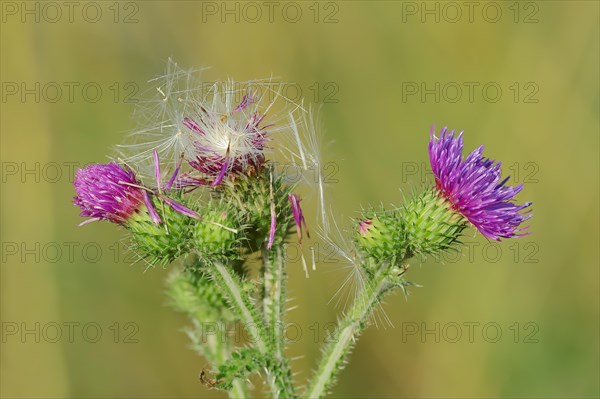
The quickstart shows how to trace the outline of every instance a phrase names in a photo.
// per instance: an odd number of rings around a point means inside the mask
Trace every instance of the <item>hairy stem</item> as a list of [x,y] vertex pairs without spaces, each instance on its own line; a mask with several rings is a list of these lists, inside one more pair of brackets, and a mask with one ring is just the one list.
[[291,395],[295,397],[291,371],[288,360],[285,356],[284,318],[286,297],[285,293],[286,283],[285,261],[283,255],[283,248],[280,246],[275,246],[272,250],[262,249],[263,267],[263,280],[264,284],[263,293],[263,317],[268,330],[269,344],[274,356],[274,359],[277,363],[277,372],[281,374],[281,380],[287,382],[286,395]]
[[268,330],[269,342],[273,349],[276,359],[283,359],[284,342],[282,333],[283,331],[283,317],[285,306],[285,273],[280,248],[275,248],[271,251],[264,248],[262,249],[263,267],[263,280],[264,282],[262,304],[264,320]]
[[251,340],[256,346],[261,353],[266,353],[267,347],[264,330],[256,312],[255,308],[247,294],[243,291],[238,277],[232,274],[225,265],[215,262],[211,269],[213,277],[218,285],[224,292],[230,303],[235,309],[245,325]]
[[267,374],[267,381],[274,397],[292,398],[296,397],[291,381],[291,376],[288,370],[284,367],[284,363],[276,359],[267,339],[267,334],[263,326],[263,323],[256,310],[256,309],[249,296],[241,287],[241,283],[238,277],[231,273],[228,267],[219,263],[214,263],[210,270],[215,282],[221,289],[226,297],[229,298],[230,303],[245,325],[251,341],[259,352],[264,355],[267,360],[265,370]]
[[322,357],[316,372],[309,386],[302,396],[311,399],[320,398],[324,396],[333,383],[338,373],[343,369],[347,357],[350,353],[359,335],[367,326],[374,307],[386,291],[394,286],[387,281],[386,274],[379,269],[370,284],[365,285],[355,299],[351,308],[339,322],[337,328],[324,347]]
[[[209,310],[217,301],[214,290],[209,289],[214,284],[206,278],[182,270],[178,270],[171,274],[168,280],[168,293],[175,308],[186,314],[193,324],[193,327],[186,328],[186,332],[192,343],[194,349],[217,369],[230,358],[232,350],[232,344],[225,333],[227,321],[218,320],[222,317]],[[230,397],[243,399],[249,397],[244,383],[234,380],[232,384],[233,388],[229,393]],[[207,325],[215,326],[214,331],[207,333],[205,329]],[[196,266],[201,264],[197,258],[189,265]],[[204,369],[202,375],[206,374]]]

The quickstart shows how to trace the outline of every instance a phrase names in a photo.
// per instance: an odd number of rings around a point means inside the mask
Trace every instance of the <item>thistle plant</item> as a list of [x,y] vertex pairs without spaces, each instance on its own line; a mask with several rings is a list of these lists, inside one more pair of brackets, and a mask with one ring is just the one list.
[[[106,220],[126,228],[132,249],[149,270],[158,265],[171,269],[166,280],[170,304],[190,319],[186,332],[194,348],[211,366],[201,371],[200,381],[211,388],[227,391],[230,397],[243,398],[252,396],[250,378],[253,374],[263,376],[271,398],[324,397],[337,379],[361,333],[371,324],[373,315],[385,295],[397,289],[406,291],[411,284],[405,278],[412,261],[420,255],[434,255],[458,247],[463,232],[472,226],[491,241],[527,235],[523,222],[530,218],[530,203],[516,204],[514,198],[524,187],[506,185],[507,179],[501,180],[500,163],[482,157],[483,146],[464,157],[462,136],[443,128],[438,137],[432,128],[428,150],[436,184],[415,193],[393,209],[373,208],[363,210],[352,226],[351,239],[334,245],[342,257],[351,264],[361,283],[352,304],[340,316],[333,337],[322,347],[322,356],[309,382],[298,391],[285,348],[286,285],[287,281],[285,245],[292,240],[300,244],[311,236],[297,185],[289,182],[278,166],[281,158],[302,168],[322,171],[313,111],[288,100],[269,88],[260,93],[255,89],[260,81],[237,84],[233,81],[207,86],[198,81],[197,70],[183,70],[170,60],[166,75],[157,80],[156,94],[143,102],[142,122],[147,125],[132,134],[130,142],[120,146],[121,157],[109,163],[92,165],[76,172],[74,202],[87,222]],[[321,216],[314,224],[324,239],[333,244],[331,224],[325,213],[323,178],[318,174],[316,181]],[[244,344],[225,333],[233,323],[245,327],[249,339]],[[250,273],[255,258],[261,259],[258,273]],[[215,334],[205,334],[208,325]]]

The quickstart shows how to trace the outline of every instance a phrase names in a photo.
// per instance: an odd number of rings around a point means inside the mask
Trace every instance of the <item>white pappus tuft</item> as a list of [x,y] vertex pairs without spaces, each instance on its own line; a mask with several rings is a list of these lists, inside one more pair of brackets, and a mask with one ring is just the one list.
[[[328,182],[324,173],[326,169],[329,165],[325,165],[322,157],[321,128],[318,119],[318,113],[312,108],[310,108],[298,118],[291,114],[289,116],[289,124],[292,134],[288,136],[286,145],[283,145],[281,152],[285,159],[300,170],[301,181],[307,186],[316,189],[320,227],[326,235],[329,233],[330,227],[329,219],[327,216],[327,207],[325,197],[325,184]],[[335,163],[330,165],[336,167]]]
[[293,134],[307,119],[307,112],[302,106],[284,97],[281,93],[281,86],[273,78],[241,82],[230,80],[223,82],[211,82],[202,79],[202,73],[206,68],[184,69],[169,58],[165,74],[150,81],[153,86],[138,103],[134,115],[140,126],[130,134],[126,143],[118,147],[119,155],[127,163],[136,168],[143,177],[151,177],[153,169],[152,155],[155,150],[164,164],[163,170],[173,170],[183,157],[186,161],[181,172],[193,184],[218,184],[230,172],[245,172],[251,168],[259,168],[265,160],[267,154],[282,151],[270,142],[278,137]]
[[153,152],[157,151],[165,170],[172,170],[178,162],[182,154],[190,156],[193,149],[193,136],[183,127],[181,122],[187,113],[191,112],[192,99],[199,94],[198,82],[200,73],[208,68],[181,69],[176,62],[169,58],[166,64],[165,74],[149,81],[151,88],[142,94],[138,100],[133,116],[138,125],[128,136],[125,143],[117,146],[117,152],[122,159],[137,170],[140,175],[150,179],[154,174]]

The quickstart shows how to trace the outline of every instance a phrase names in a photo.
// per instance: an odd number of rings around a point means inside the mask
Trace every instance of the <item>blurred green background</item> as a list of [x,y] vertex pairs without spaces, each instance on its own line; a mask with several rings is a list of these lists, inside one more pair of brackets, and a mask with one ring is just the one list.
[[[326,158],[339,166],[327,193],[343,223],[368,204],[401,203],[401,191],[420,186],[428,166],[427,147],[430,124],[466,130],[464,143],[469,151],[484,142],[487,156],[501,160],[513,183],[526,183],[519,199],[535,202],[529,237],[494,245],[471,233],[469,249],[458,259],[429,260],[411,270],[409,278],[425,287],[413,289],[408,301],[400,294],[388,297],[384,309],[394,328],[381,324],[365,332],[331,396],[336,397],[475,397],[480,398],[521,397],[566,398],[599,396],[599,184],[599,4],[593,1],[484,2],[460,3],[379,1],[238,3],[180,1],[43,3],[3,1],[2,5],[1,44],[2,110],[0,115],[2,171],[1,216],[2,265],[1,270],[1,397],[30,398],[162,398],[225,397],[198,382],[198,373],[207,364],[191,350],[181,329],[188,321],[167,306],[164,291],[165,270],[143,271],[116,248],[124,233],[105,222],[76,228],[81,219],[72,203],[71,166],[103,161],[134,123],[128,95],[143,91],[147,80],[162,73],[168,56],[187,67],[212,65],[209,78],[246,80],[274,76],[300,86],[306,101],[320,103]],[[306,280],[299,264],[290,264],[290,294],[298,308],[287,315],[302,333],[289,350],[298,384],[305,382],[319,355],[318,347],[339,310],[330,300],[348,272],[342,265],[324,263]],[[305,214],[316,215],[315,198],[307,197]]]

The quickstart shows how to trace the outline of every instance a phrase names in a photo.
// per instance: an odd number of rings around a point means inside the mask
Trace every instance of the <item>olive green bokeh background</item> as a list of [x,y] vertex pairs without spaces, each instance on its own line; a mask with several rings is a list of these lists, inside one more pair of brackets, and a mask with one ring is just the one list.
[[[155,398],[224,397],[200,384],[197,373],[207,364],[187,347],[189,342],[180,330],[187,321],[166,306],[163,284],[167,271],[159,269],[145,272],[113,250],[124,233],[106,222],[76,228],[81,219],[71,201],[73,194],[68,163],[102,162],[131,126],[133,106],[123,101],[133,82],[142,90],[146,80],[161,73],[169,56],[185,67],[211,65],[210,78],[243,80],[275,76],[300,86],[307,100],[320,102],[326,158],[339,166],[327,191],[338,215],[345,221],[365,204],[401,203],[401,191],[420,186],[431,123],[464,129],[468,151],[484,142],[487,156],[502,160],[513,182],[527,182],[518,199],[535,201],[530,237],[492,247],[474,233],[466,240],[477,244],[460,259],[429,260],[411,270],[410,279],[421,284],[406,301],[400,293],[387,299],[384,309],[395,327],[370,328],[364,335],[333,392],[335,397],[599,397],[598,156],[599,5],[593,1],[548,1],[517,3],[519,23],[515,23],[515,2],[498,2],[503,14],[497,23],[486,22],[479,2],[470,23],[463,3],[461,18],[452,24],[455,14],[442,3],[357,1],[320,3],[316,24],[314,2],[296,2],[304,14],[296,24],[286,21],[279,2],[271,24],[266,14],[253,24],[253,10],[240,8],[239,23],[234,16],[208,15],[200,2],[152,1],[118,5],[117,24],[113,2],[97,2],[104,16],[95,24],[86,21],[77,7],[71,23],[67,14],[53,22],[14,15],[4,1],[1,30],[1,152],[3,167],[1,218],[2,248],[1,287],[2,310],[1,391],[2,397]],[[292,362],[298,384],[306,380],[319,354],[318,347],[339,310],[329,301],[348,271],[340,265],[324,263],[306,280],[298,263],[290,264],[291,305],[299,306],[287,316],[301,334],[289,354],[303,357]],[[9,93],[23,82],[31,89],[38,81],[42,92],[49,82],[78,82],[72,102],[65,91],[55,104],[51,90],[36,96]],[[440,82],[441,98],[406,94],[406,90],[424,82],[430,89]],[[104,91],[96,103],[84,99],[81,86],[96,81]],[[95,322],[103,332],[97,343],[86,343],[80,327]],[[502,87],[502,96],[494,103],[480,91],[489,81]],[[433,15],[406,15],[414,7],[440,7],[440,21]],[[39,322],[40,342],[32,334],[8,334],[13,327],[34,329]],[[306,197],[305,214],[316,215],[314,195]],[[472,102],[464,82],[478,82]],[[485,324],[502,328],[496,343],[494,329],[481,332]],[[453,103],[455,86],[463,88],[462,98]],[[61,326],[62,336],[50,343],[56,332],[54,322]],[[67,323],[77,323],[70,343]],[[421,332],[439,328],[440,338]],[[477,323],[470,343],[468,324]],[[39,168],[21,177],[22,170]],[[455,343],[457,324],[462,334]],[[123,22],[133,12],[131,24]],[[136,342],[125,342],[128,333]]]

